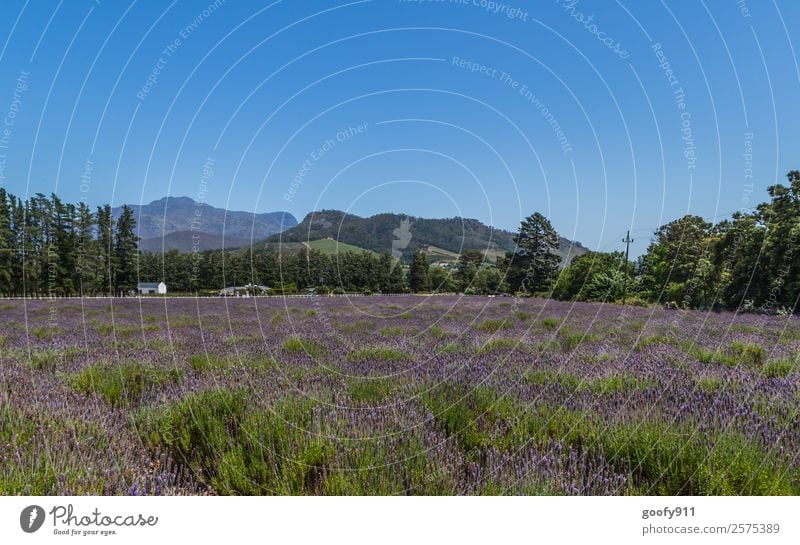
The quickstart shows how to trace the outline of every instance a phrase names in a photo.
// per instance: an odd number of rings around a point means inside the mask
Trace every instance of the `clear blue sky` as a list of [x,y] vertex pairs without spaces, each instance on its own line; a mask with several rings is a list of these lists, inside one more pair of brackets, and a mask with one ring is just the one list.
[[337,208],[361,215],[390,211],[426,217],[470,216],[513,231],[521,218],[537,210],[547,215],[562,234],[597,249],[622,249],[619,238],[632,228],[635,255],[643,251],[654,227],[689,212],[711,219],[766,199],[765,188],[799,166],[800,72],[792,39],[800,22],[799,2],[712,1],[700,2],[427,0],[223,2],[212,1],[3,0],[0,21],[0,174],[4,188],[18,195],[56,192],[65,199],[97,205],[147,202],[168,195],[198,197],[212,205],[250,211],[287,210],[300,218],[315,208]]

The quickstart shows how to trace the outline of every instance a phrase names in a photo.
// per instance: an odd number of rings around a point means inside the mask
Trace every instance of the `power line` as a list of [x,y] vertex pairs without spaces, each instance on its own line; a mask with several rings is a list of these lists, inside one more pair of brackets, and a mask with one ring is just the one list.
[[624,306],[627,292],[628,270],[628,262],[629,250],[630,244],[634,242],[634,240],[630,238],[630,231],[627,230],[626,237],[621,241],[626,244],[625,260],[624,267],[623,294],[622,299],[622,303]]

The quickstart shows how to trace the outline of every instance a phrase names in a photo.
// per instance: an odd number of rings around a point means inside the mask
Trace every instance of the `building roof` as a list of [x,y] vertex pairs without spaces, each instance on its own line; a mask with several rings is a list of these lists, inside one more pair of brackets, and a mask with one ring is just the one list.
[[147,282],[141,282],[139,283],[138,284],[138,288],[141,289],[157,289],[161,283]]
[[238,290],[244,290],[256,288],[260,289],[262,291],[267,291],[271,289],[267,286],[260,285],[256,286],[250,285],[252,286],[231,286],[223,288],[219,291],[222,293],[232,293]]

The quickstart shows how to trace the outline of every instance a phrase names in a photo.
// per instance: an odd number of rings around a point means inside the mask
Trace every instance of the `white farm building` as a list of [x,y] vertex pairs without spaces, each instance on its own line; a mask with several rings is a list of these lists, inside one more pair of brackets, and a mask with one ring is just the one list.
[[167,293],[167,287],[164,282],[156,283],[140,282],[137,287],[138,293],[143,295],[150,294],[154,294],[163,295]]

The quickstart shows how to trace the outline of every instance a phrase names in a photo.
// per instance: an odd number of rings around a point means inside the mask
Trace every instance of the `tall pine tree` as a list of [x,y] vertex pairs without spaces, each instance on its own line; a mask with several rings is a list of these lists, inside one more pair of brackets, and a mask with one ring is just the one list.
[[106,295],[114,293],[114,272],[116,268],[113,249],[114,247],[114,222],[110,205],[105,205],[97,209],[96,217],[97,229],[97,245],[98,249],[97,258],[97,268],[95,276],[95,283],[97,292]]
[[135,233],[136,221],[132,209],[124,204],[120,217],[117,221],[114,242],[114,254],[116,269],[114,277],[115,292],[124,294],[136,288],[137,281],[138,249],[138,238]]
[[515,252],[508,255],[506,261],[508,282],[513,290],[531,293],[540,293],[549,291],[558,275],[561,258],[558,253],[559,245],[559,236],[547,218],[537,212],[523,220],[518,233],[514,238],[517,247]]

